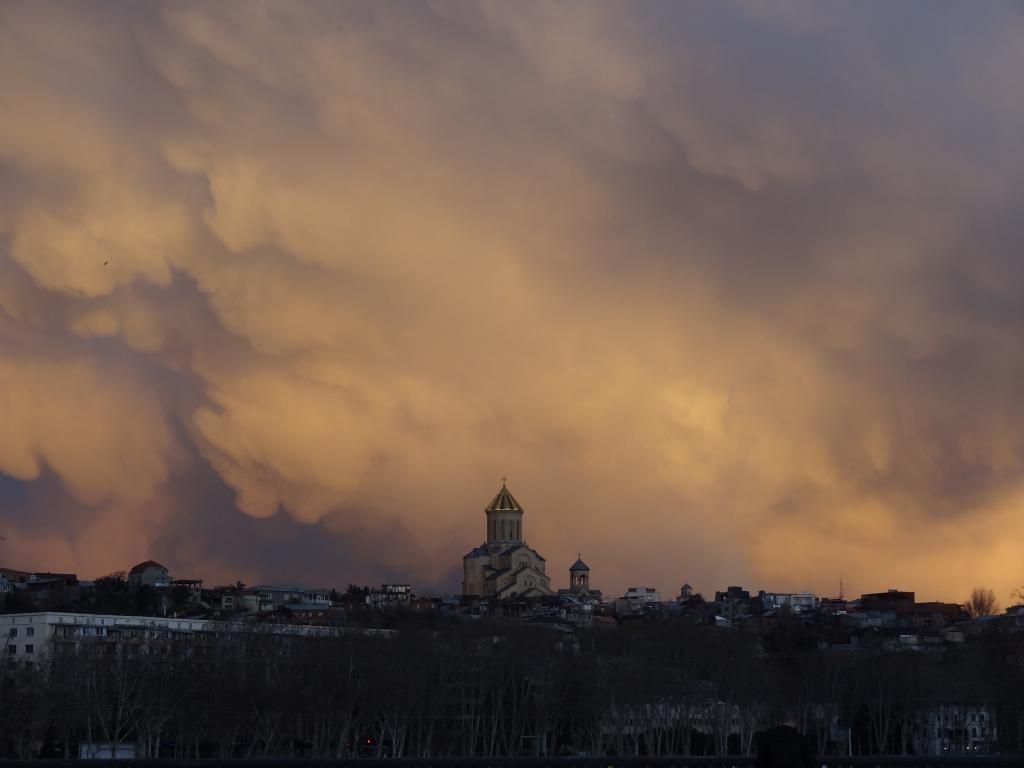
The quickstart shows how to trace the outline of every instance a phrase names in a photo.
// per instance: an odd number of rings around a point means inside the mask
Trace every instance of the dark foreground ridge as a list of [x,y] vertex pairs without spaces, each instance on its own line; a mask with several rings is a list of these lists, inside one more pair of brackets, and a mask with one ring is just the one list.
[[[207,759],[192,760],[146,759],[3,760],[3,768],[137,768],[366,768],[369,764],[382,768],[693,768],[753,768],[756,758],[748,756],[681,756],[677,757],[653,757],[517,758],[423,758],[401,759],[390,758],[334,759]],[[1008,755],[945,756],[937,757],[897,755],[892,756],[822,756],[815,761],[823,768],[1005,768],[1011,766],[1024,766],[1024,756]]]

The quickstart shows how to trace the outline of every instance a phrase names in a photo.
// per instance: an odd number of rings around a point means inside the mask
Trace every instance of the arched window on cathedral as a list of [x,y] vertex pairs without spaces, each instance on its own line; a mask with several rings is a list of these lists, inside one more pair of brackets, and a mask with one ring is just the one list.
[[526,568],[528,565],[528,560],[525,558],[519,560],[518,565],[519,568]]

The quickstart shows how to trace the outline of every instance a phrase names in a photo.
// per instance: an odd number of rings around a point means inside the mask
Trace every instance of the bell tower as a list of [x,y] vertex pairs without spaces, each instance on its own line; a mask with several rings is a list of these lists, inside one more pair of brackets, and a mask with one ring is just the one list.
[[577,561],[569,568],[570,580],[570,591],[574,593],[590,593],[589,578],[590,568],[578,557]]
[[485,510],[487,521],[487,543],[488,549],[498,549],[523,542],[522,519],[524,511],[508,490],[503,477],[503,483],[500,490]]

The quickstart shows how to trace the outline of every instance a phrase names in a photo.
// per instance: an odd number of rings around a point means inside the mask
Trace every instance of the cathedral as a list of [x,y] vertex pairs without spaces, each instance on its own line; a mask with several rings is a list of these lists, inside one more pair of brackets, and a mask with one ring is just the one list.
[[524,542],[522,526],[523,509],[513,497],[503,482],[500,490],[485,510],[487,525],[487,541],[464,556],[463,596],[492,597],[499,599],[551,595],[550,579],[545,572],[546,560]]

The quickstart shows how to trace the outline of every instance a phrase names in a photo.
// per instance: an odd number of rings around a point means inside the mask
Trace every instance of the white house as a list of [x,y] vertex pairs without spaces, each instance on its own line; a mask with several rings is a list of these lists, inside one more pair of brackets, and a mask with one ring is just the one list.
[[283,606],[292,605],[319,606],[326,608],[330,606],[330,589],[308,589],[298,586],[284,586],[258,585],[246,589],[241,598],[241,608],[247,612],[254,613],[274,610]]
[[641,587],[629,587],[623,597],[614,601],[614,606],[617,612],[621,613],[638,612],[643,611],[645,607],[661,603],[661,597],[656,588],[640,586]]
[[814,611],[818,606],[818,598],[812,592],[782,593],[771,593],[762,591],[759,596],[766,611],[787,608],[794,613],[800,613]]
[[168,568],[152,560],[147,560],[136,565],[129,571],[128,580],[130,589],[134,590],[144,586],[160,589],[170,588],[172,580]]
[[327,607],[331,605],[331,590],[324,588],[317,588],[313,589],[308,589],[304,591],[303,602],[310,605],[318,605]]
[[379,608],[398,605],[407,605],[411,602],[412,596],[411,586],[408,584],[383,584],[380,589],[373,589],[366,597],[366,603],[372,607]]
[[995,743],[997,736],[994,714],[988,706],[983,704],[971,705],[944,704],[932,707],[914,722],[914,752],[923,755],[936,755],[968,753],[985,753]]

